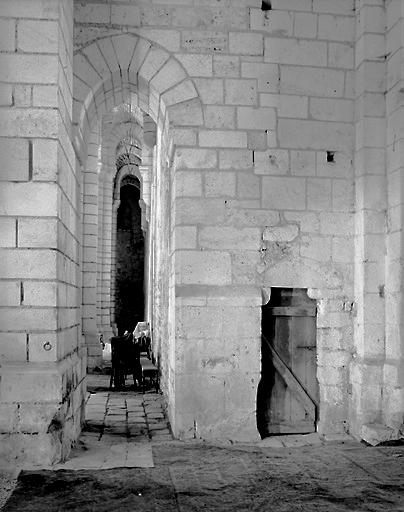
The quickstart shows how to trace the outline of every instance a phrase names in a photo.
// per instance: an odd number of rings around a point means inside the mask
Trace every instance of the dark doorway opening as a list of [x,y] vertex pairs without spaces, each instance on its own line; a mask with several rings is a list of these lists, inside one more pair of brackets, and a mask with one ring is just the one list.
[[144,320],[144,237],[141,225],[141,209],[139,203],[140,194],[139,181],[135,178],[130,176],[131,180],[123,180],[120,190],[120,205],[118,209],[117,216],[116,258],[115,317],[119,336],[126,330],[133,331],[137,323]]
[[257,428],[262,438],[278,434],[291,434],[316,432],[318,413],[319,392],[317,379],[316,344],[316,302],[308,297],[306,289],[284,288],[272,288],[270,301],[262,307],[261,379],[258,387],[257,400]]

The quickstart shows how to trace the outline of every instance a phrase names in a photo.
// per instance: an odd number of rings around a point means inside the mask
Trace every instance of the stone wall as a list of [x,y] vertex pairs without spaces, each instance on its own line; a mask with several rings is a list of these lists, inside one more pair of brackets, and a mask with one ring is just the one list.
[[[386,425],[393,430],[386,435],[396,435],[397,429],[401,429],[401,435],[403,435],[404,412],[404,379],[403,292],[404,288],[403,263],[404,252],[403,237],[404,214],[403,203],[404,199],[403,164],[401,155],[403,146],[403,90],[404,78],[402,64],[404,44],[402,38],[404,7],[402,3],[397,1],[386,1],[386,54],[387,64],[385,69],[386,79],[386,134],[387,220],[385,296],[386,300],[385,309],[386,316],[385,359],[381,361],[383,368],[383,391],[381,408],[382,412],[378,419],[382,425]],[[382,5],[378,4],[373,16],[381,15]]]
[[[1,349],[10,362],[0,368],[2,375],[28,358],[34,365],[37,324],[18,329],[19,316],[8,326],[9,310],[50,319],[46,336],[57,332],[57,355],[45,350],[47,356],[71,366],[80,339],[78,261],[82,262],[82,327],[92,365],[100,357],[99,332],[112,332],[114,254],[113,250],[115,149],[121,135],[116,127],[128,121],[136,125],[141,146],[138,171],[144,202],[147,254],[147,318],[153,325],[153,345],[162,373],[161,382],[176,437],[256,439],[255,410],[260,368],[261,305],[268,301],[272,287],[306,288],[317,304],[318,379],[320,386],[320,433],[365,436],[372,430],[396,437],[403,422],[402,289],[402,172],[400,159],[402,99],[401,0],[272,0],[263,11],[260,0],[75,1],[74,8],[74,42],[73,83],[56,61],[56,53],[66,65],[62,42],[50,52],[52,34],[66,34],[63,14],[71,2],[8,0],[2,2],[1,100],[4,104],[0,143],[19,158],[5,159],[1,176],[7,181],[1,211],[4,251],[11,262],[5,278]],[[57,229],[57,245],[41,239],[53,229],[41,229],[33,238],[30,217]],[[82,172],[82,226],[77,216],[79,168]],[[52,285],[60,292],[51,304],[39,296]],[[74,147],[79,164],[75,165],[69,129],[71,91]],[[35,280],[35,302],[27,302],[31,280]],[[11,410],[19,405],[6,398],[3,404]],[[39,358],[45,340],[40,329]],[[124,104],[129,119],[118,117]],[[36,201],[44,193],[54,202]]]
[[85,359],[81,345],[80,309],[78,300],[80,287],[79,272],[79,182],[75,156],[70,138],[72,109],[72,48],[73,2],[53,0],[22,2],[6,1],[0,4],[1,26],[0,83],[1,95],[0,138],[2,158],[0,172],[1,271],[0,348],[0,459],[8,461],[51,463],[67,455],[71,444],[80,431],[83,418]]
[[194,137],[176,148],[176,197],[177,333],[176,344],[178,381],[175,429],[181,435],[252,437],[255,427],[254,413],[260,361],[260,322],[261,290],[275,286],[309,288],[310,296],[318,300],[318,356],[321,397],[319,430],[324,433],[344,433],[348,419],[349,365],[353,343],[353,233],[354,57],[355,20],[352,2],[272,2],[273,10],[262,12],[260,2],[238,2],[237,6],[221,3],[221,8],[207,12],[206,8],[172,9],[172,25],[189,22],[198,29],[182,31],[179,59],[191,75],[204,105],[203,116],[192,130]]

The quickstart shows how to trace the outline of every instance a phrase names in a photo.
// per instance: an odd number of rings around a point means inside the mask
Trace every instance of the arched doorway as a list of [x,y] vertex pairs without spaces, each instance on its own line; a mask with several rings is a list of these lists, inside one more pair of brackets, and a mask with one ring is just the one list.
[[144,320],[144,272],[145,250],[144,237],[141,225],[141,209],[139,204],[140,194],[140,187],[139,180],[132,176],[127,176],[122,181],[120,189],[120,204],[118,208],[117,215],[115,287],[115,321],[118,330],[118,334],[122,334],[125,330],[133,330],[137,323]]

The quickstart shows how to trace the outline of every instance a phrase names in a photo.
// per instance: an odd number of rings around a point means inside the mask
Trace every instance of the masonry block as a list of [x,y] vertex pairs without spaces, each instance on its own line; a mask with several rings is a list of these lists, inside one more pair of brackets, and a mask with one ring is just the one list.
[[5,281],[1,283],[2,290],[2,294],[0,297],[0,306],[19,306],[21,302],[21,283],[18,281]]
[[279,177],[272,177],[264,176],[262,179],[262,206],[270,209],[291,210],[304,210],[306,207],[305,180],[302,178],[294,178],[288,177],[287,179]]
[[201,99],[204,104],[222,104],[224,96],[223,81],[219,79],[211,78],[198,78],[194,80],[197,89],[199,93]]
[[177,148],[174,164],[178,170],[182,168],[186,169],[188,168],[193,169],[204,169],[215,168],[217,164],[217,154],[215,150],[209,149],[201,149],[181,148]]
[[26,333],[14,333],[10,332],[8,333],[2,332],[0,335],[0,357],[3,362],[18,361],[26,361],[27,357],[27,337]]
[[208,54],[212,52],[223,52],[227,50],[228,44],[228,36],[224,33],[217,31],[204,31],[192,30],[194,31],[185,30],[181,32],[181,45],[184,50],[188,52],[199,52]]
[[330,148],[334,150],[343,150],[347,151],[352,150],[352,144],[353,126],[348,123],[337,123],[317,122],[302,120],[279,119],[278,124],[278,134],[280,143],[282,147],[290,147],[298,149],[322,149],[326,150]]
[[12,218],[0,217],[0,247],[16,247],[16,220]]
[[14,100],[13,97],[13,88],[11,84],[0,84],[0,105],[3,106],[10,106],[12,105]]
[[204,112],[205,122],[206,128],[228,129],[235,128],[236,122],[236,111],[235,107],[229,106],[207,106]]
[[236,193],[236,177],[234,173],[226,171],[227,172],[207,172],[204,174],[205,182],[205,197],[220,197],[224,196],[231,197],[235,197]]
[[312,11],[312,2],[309,0],[272,0],[271,4],[272,4],[273,9],[278,10],[304,11]]
[[261,34],[245,33],[236,32],[238,33],[229,32],[229,52],[241,55],[263,55],[264,49],[263,37]]
[[291,171],[292,175],[301,176],[312,176],[316,174],[316,153],[313,151],[290,151],[290,159]]
[[283,64],[290,64],[312,66],[327,66],[327,44],[324,42],[317,42],[297,39],[277,38],[265,38],[265,61]]
[[352,100],[338,99],[312,98],[310,100],[310,114],[314,119],[323,120],[328,120],[346,122],[353,122],[354,104]]
[[200,146],[215,147],[227,147],[242,148],[247,147],[247,133],[240,131],[235,131],[205,130],[199,132],[199,142]]
[[207,226],[199,229],[198,239],[199,245],[202,249],[225,249],[233,251],[238,250],[258,250],[260,246],[260,233],[258,228],[243,228],[221,227],[211,227]]
[[175,192],[177,197],[184,197],[189,196],[202,197],[202,178],[201,173],[194,171],[177,171],[175,177]]
[[320,14],[318,24],[318,34],[319,38],[323,39],[349,42],[353,42],[355,33],[355,18],[353,17]]
[[172,106],[168,108],[169,116],[170,121],[179,126],[198,126],[203,125],[203,114],[199,98],[188,101]]
[[233,79],[225,79],[225,104],[242,105],[257,105],[257,84],[256,80],[248,79],[239,80]]
[[47,218],[46,219],[40,218],[36,218],[32,219],[20,219],[18,222],[18,247],[24,248],[25,247],[30,247],[57,248],[57,228],[58,226],[57,219]]
[[21,307],[17,308],[8,308],[0,308],[0,319],[3,330],[12,331],[17,324],[21,329],[28,330],[37,330],[39,329],[52,330],[56,329],[57,322],[56,313],[56,309],[38,309]]
[[289,155],[287,151],[283,150],[277,150],[273,150],[261,151],[254,151],[254,170],[255,174],[264,175],[287,175],[289,168]]
[[174,59],[170,59],[159,71],[152,79],[150,82],[151,86],[155,88],[157,91],[162,92],[172,87],[178,83],[186,77],[185,71],[183,69]]
[[51,109],[41,109],[12,108],[8,109],[3,109],[3,114],[0,120],[0,136],[21,137],[43,137],[56,138],[58,131],[58,125],[59,119],[57,110]]
[[267,11],[265,13],[260,9],[251,8],[250,11],[250,26],[251,30],[258,30],[276,36],[280,35],[285,36],[291,36],[293,31],[293,16],[292,12],[271,10],[271,12]]
[[225,217],[225,211],[226,205],[224,199],[212,198],[180,198],[176,200],[175,207],[175,222],[180,225],[191,224],[211,225],[216,223],[221,224]]
[[174,245],[175,249],[196,249],[197,241],[197,228],[194,226],[176,226],[174,233]]
[[211,55],[195,54],[179,54],[175,56],[181,63],[183,65],[189,76],[200,77],[212,77],[213,73],[213,58]]
[[79,23],[109,23],[111,19],[111,6],[103,5],[101,2],[97,3],[90,4],[74,4],[74,16],[75,20]]
[[58,52],[58,38],[59,34],[58,27],[58,23],[55,21],[21,20],[18,24],[17,33],[17,46],[19,50],[32,53],[45,53],[49,54]]
[[24,305],[29,306],[48,306],[57,307],[57,287],[56,283],[45,281],[46,282],[34,281],[23,281],[23,301]]
[[55,251],[45,250],[38,250],[20,249],[16,250],[2,249],[1,251],[2,265],[0,269],[0,278],[23,279],[23,278],[42,279],[40,278],[50,279],[55,278],[56,266],[56,255]]
[[294,36],[298,38],[306,38],[311,39],[317,37],[317,27],[318,19],[316,14],[305,12],[294,12]]
[[345,81],[345,71],[323,68],[281,65],[280,72],[280,92],[282,93],[321,97],[342,97],[344,93]]
[[262,107],[258,109],[255,109],[251,107],[237,107],[237,122],[238,128],[244,129],[263,130],[270,130],[275,128],[276,123],[276,119],[275,110],[271,108],[266,108]]
[[194,284],[217,285],[225,285],[231,283],[231,266],[230,255],[224,251],[182,251],[176,252],[176,282],[179,284]]
[[253,152],[250,150],[233,149],[235,150],[219,150],[219,165],[220,169],[226,169],[247,170],[253,168]]
[[279,66],[275,64],[256,62],[242,62],[241,67],[241,76],[244,78],[256,78],[258,82],[258,91],[261,92],[276,93],[279,89]]
[[0,46],[3,52],[15,52],[15,23],[16,23],[14,19],[0,19]]
[[332,191],[332,184],[331,180],[324,178],[309,178],[307,181],[307,208],[310,210],[324,210],[328,208],[331,203]]
[[16,83],[57,83],[58,75],[58,64],[56,55],[26,54],[15,54],[0,54],[0,78],[2,81]]
[[331,0],[313,0],[313,4],[312,8],[314,12],[322,12],[334,14],[339,14],[351,16],[354,10],[354,0],[342,0],[337,4]]

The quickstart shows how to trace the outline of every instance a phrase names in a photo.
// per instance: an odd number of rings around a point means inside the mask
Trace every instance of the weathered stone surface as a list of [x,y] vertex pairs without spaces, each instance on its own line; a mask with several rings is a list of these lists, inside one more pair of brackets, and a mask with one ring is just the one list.
[[290,242],[294,240],[298,235],[299,231],[297,225],[288,224],[284,226],[266,227],[261,238],[265,241],[272,242]]
[[387,441],[399,440],[402,436],[399,431],[387,426],[380,423],[372,423],[370,424],[364,424],[361,429],[361,436],[363,440],[373,446],[377,446],[377,445]]
[[[348,430],[360,438],[363,424],[369,439],[378,438],[368,425],[381,419],[395,429],[403,415],[402,293],[403,115],[402,19],[396,2],[355,3],[351,0],[272,0],[270,10],[262,11],[260,0],[164,0],[149,2],[98,1],[4,0],[0,4],[0,103],[3,111],[0,121],[0,179],[1,313],[0,332],[2,429],[14,430],[16,400],[34,409],[26,414],[27,432],[3,442],[34,457],[65,455],[80,428],[85,356],[73,360],[83,337],[91,365],[101,363],[99,334],[111,337],[116,303],[116,217],[122,180],[140,178],[141,225],[146,241],[144,320],[153,319],[153,347],[161,368],[161,381],[176,436],[255,437],[256,386],[259,378],[260,305],[248,290],[276,287],[306,288],[317,303],[316,331],[321,434],[342,434]],[[41,395],[51,403],[66,398],[60,409],[62,440],[46,436],[46,406],[36,400]],[[63,367],[44,392],[38,382],[45,364]],[[131,136],[133,162],[116,173],[116,159]],[[37,452],[29,439],[36,420],[41,432]],[[27,372],[4,370],[5,366],[23,363]],[[53,346],[45,353],[44,342]]]

